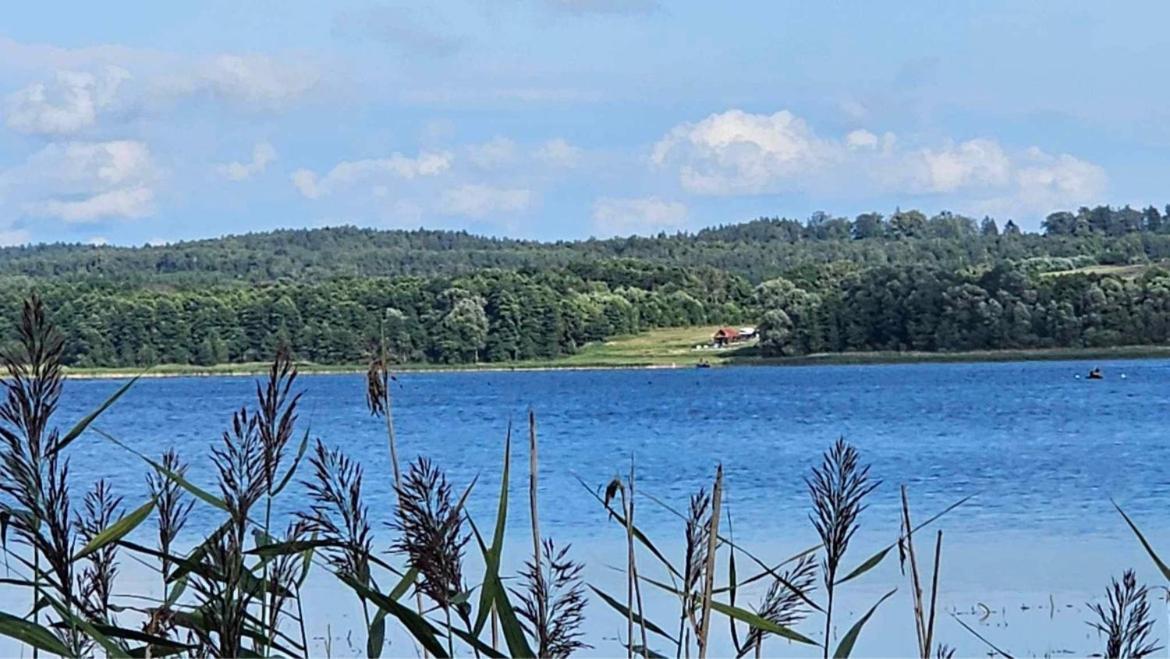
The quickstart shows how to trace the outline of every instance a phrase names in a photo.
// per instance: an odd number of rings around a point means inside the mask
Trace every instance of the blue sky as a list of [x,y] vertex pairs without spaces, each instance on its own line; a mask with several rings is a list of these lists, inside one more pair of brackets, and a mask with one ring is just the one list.
[[777,215],[802,218],[819,210],[843,214],[908,207],[1011,218],[1031,230],[1052,210],[1099,203],[1145,205],[1170,203],[1170,45],[1167,3],[1013,2],[657,2],[653,0],[505,0],[406,4],[285,2],[41,2],[7,6],[0,28],[0,243],[67,241],[142,244],[277,228],[351,224],[388,228],[434,227],[542,239],[657,233]]

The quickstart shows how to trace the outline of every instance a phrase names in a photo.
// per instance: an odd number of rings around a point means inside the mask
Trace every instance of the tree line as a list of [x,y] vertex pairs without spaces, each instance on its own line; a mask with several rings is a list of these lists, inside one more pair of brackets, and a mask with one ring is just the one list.
[[849,274],[821,290],[804,288],[786,279],[767,280],[756,289],[756,303],[760,310],[761,353],[772,356],[849,351],[952,351],[1163,344],[1170,340],[1170,272],[1154,267],[1133,278],[1087,274],[1035,274],[1007,262],[981,272],[955,272],[919,267],[882,267]]
[[955,269],[1033,258],[1092,258],[1104,264],[1170,258],[1170,211],[1151,206],[1141,210],[1103,206],[1050,214],[1043,224],[1043,233],[1022,232],[1014,221],[969,217],[944,211],[930,216],[918,210],[863,213],[850,218],[819,212],[806,219],[767,218],[705,229],[697,232],[569,241],[542,242],[478,236],[464,232],[427,230],[391,231],[346,227],[274,231],[155,246],[129,247],[56,244],[0,248],[0,277],[113,283],[129,286],[165,286],[184,288],[290,281],[317,281],[344,277],[462,276],[488,269],[521,270],[563,268],[600,259],[634,259],[664,265],[716,268],[738,274],[756,283],[779,276],[787,277],[843,260],[864,267],[909,264]]
[[[54,282],[36,286],[65,336],[65,363],[86,367],[139,366],[161,363],[209,365],[260,361],[281,347],[288,347],[298,359],[325,364],[355,364],[365,359],[371,346],[384,336],[392,354],[399,362],[466,363],[546,359],[573,353],[585,344],[650,328],[748,320],[752,287],[742,278],[715,271],[671,268],[626,262],[611,262],[600,266],[532,273],[489,271],[459,278],[347,278],[318,283],[283,283],[254,287],[229,287],[174,291]],[[13,286],[2,292],[4,308],[15,314],[26,291]],[[6,325],[6,342],[16,342],[14,315]]]

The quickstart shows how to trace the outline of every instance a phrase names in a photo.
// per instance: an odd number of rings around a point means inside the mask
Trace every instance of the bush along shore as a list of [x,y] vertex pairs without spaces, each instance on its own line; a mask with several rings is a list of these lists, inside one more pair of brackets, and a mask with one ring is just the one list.
[[[384,343],[370,357],[364,391],[370,412],[385,428],[397,498],[389,546],[375,542],[375,521],[363,496],[364,469],[343,452],[309,436],[298,419],[298,373],[287,352],[280,350],[249,400],[225,422],[226,429],[208,454],[217,474],[215,486],[205,490],[188,480],[186,459],[171,450],[159,456],[142,455],[93,423],[135,383],[130,380],[93,412],[65,430],[54,416],[62,391],[62,341],[35,297],[22,306],[18,348],[2,355],[8,374],[0,407],[0,522],[8,572],[0,584],[11,601],[28,601],[26,610],[0,612],[0,631],[38,655],[136,657],[250,657],[322,655],[322,648],[311,647],[303,604],[304,584],[313,571],[332,575],[340,592],[351,592],[364,617],[351,632],[371,658],[383,655],[391,631],[415,646],[394,648],[396,656],[564,657],[591,645],[582,627],[587,616],[606,616],[621,626],[620,642],[628,657],[765,656],[782,642],[805,648],[807,656],[848,657],[865,643],[867,621],[900,588],[910,589],[916,645],[903,654],[947,658],[955,651],[935,633],[943,532],[933,527],[965,499],[920,520],[912,519],[907,490],[902,488],[902,521],[894,544],[860,551],[853,539],[868,498],[879,485],[855,448],[839,439],[806,477],[817,544],[783,560],[767,560],[732,540],[722,467],[714,464],[710,486],[699,489],[680,512],[686,526],[682,556],[667,556],[637,524],[637,505],[670,505],[639,493],[634,466],[608,483],[584,484],[623,539],[624,590],[611,593],[586,582],[571,549],[540,533],[539,446],[536,415],[529,413],[526,436],[531,545],[505,548],[510,479],[514,477],[512,431],[503,438],[497,513],[493,526],[479,529],[464,512],[475,483],[457,484],[427,458],[400,465],[393,421],[389,357]],[[1158,650],[1146,587],[1127,571],[1091,609],[1107,657],[1144,657]],[[100,478],[80,493],[68,456],[81,436],[117,444],[140,458],[151,496],[144,502],[125,502]],[[905,563],[906,584],[896,584],[857,615],[836,607],[842,591],[896,553]],[[132,559],[154,566],[162,596],[128,603],[117,586],[119,562]],[[192,551],[178,551],[176,541],[197,505],[217,512],[220,523]],[[677,603],[670,620],[651,620],[643,605],[647,589]],[[273,501],[299,491],[304,504],[290,519],[274,518]],[[505,551],[526,557],[518,575],[502,573]],[[1170,573],[1129,517],[1125,519],[1167,579]],[[766,584],[761,600],[746,603],[737,598],[743,587]],[[991,654],[1011,655],[955,617]],[[482,556],[483,573],[472,574],[464,565],[469,551]],[[726,646],[711,633],[715,626],[731,630]],[[646,576],[664,570],[667,581]]]

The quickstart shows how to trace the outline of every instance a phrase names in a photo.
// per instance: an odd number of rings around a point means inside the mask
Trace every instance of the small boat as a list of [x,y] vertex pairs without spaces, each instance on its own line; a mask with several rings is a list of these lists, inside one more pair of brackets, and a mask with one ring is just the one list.
[[711,368],[711,364],[708,362],[704,360],[705,361],[701,361],[696,364],[696,368]]
[[1103,379],[1103,374],[1099,368],[1094,368],[1087,374],[1087,379],[1094,380],[1098,380]]

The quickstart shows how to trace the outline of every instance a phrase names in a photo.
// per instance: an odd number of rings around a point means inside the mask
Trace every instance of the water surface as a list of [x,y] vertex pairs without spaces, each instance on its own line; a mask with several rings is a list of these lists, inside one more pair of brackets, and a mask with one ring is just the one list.
[[[1170,360],[1139,361],[716,368],[712,369],[431,373],[403,373],[394,385],[395,417],[403,460],[426,454],[461,485],[479,477],[469,511],[486,528],[494,516],[503,438],[512,421],[518,476],[527,471],[525,415],[531,407],[537,414],[540,442],[542,532],[574,545],[589,564],[591,579],[620,593],[621,577],[605,566],[621,564],[621,535],[578,481],[597,487],[635,464],[638,489],[679,507],[724,464],[735,539],[773,559],[813,543],[804,477],[826,447],[840,435],[858,446],[881,485],[864,515],[853,558],[856,563],[895,537],[898,527],[898,485],[907,485],[920,518],[970,494],[976,497],[938,525],[945,532],[943,609],[964,615],[981,602],[998,613],[980,622],[990,636],[1016,643],[1018,654],[1094,650],[1096,639],[1084,624],[1084,601],[1102,591],[1109,575],[1131,565],[1153,579],[1145,558],[1109,502],[1121,503],[1170,553],[1170,510],[1165,505],[1170,478],[1165,422],[1170,396]],[[254,377],[143,379],[97,425],[147,454],[174,446],[192,461],[193,481],[212,483],[207,448],[223,432],[232,411],[254,396]],[[392,516],[392,480],[383,425],[365,410],[363,377],[356,375],[304,375],[301,422],[326,443],[342,447],[364,465],[371,512],[381,522]],[[74,472],[83,482],[105,476],[132,502],[144,497],[143,468],[135,457],[90,433],[69,449]],[[895,654],[913,650],[909,601],[898,595],[878,617],[862,654]],[[120,386],[118,381],[70,381],[61,419],[77,419]],[[680,525],[672,513],[648,500],[639,501],[639,525],[668,548],[677,548]],[[856,584],[854,609],[904,581],[893,561]],[[509,529],[515,548],[529,547],[525,481],[517,477]],[[980,646],[944,615],[939,636],[968,653],[979,653]],[[624,627],[615,614],[594,602],[590,623],[608,639]],[[199,508],[190,533],[203,536],[215,521],[214,511]],[[296,487],[282,499],[282,513],[302,503]],[[1104,369],[1102,382],[1082,379],[1092,365]],[[597,644],[596,653],[621,652],[616,645]],[[380,527],[379,539],[388,544],[390,532]]]

